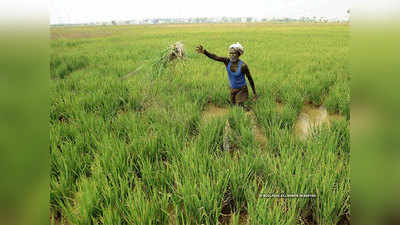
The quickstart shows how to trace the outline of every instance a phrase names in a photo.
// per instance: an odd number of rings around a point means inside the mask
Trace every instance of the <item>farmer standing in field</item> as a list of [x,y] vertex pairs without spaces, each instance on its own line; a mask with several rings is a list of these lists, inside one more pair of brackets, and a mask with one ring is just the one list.
[[232,104],[237,104],[245,108],[244,103],[248,98],[248,90],[245,78],[245,74],[246,75],[252,89],[254,95],[253,97],[254,101],[257,97],[254,82],[250,73],[250,71],[246,63],[238,59],[244,52],[242,45],[238,43],[229,46],[229,58],[216,56],[216,55],[209,52],[200,45],[196,47],[196,51],[205,55],[214,60],[224,63],[228,74],[230,90],[230,100]]

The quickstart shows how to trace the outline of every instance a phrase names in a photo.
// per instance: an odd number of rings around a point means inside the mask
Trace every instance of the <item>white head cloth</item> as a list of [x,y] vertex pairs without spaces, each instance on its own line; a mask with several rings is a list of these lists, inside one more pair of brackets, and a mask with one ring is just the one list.
[[240,56],[241,55],[244,53],[244,49],[242,45],[238,42],[229,46],[229,50],[232,49],[238,52],[239,52]]

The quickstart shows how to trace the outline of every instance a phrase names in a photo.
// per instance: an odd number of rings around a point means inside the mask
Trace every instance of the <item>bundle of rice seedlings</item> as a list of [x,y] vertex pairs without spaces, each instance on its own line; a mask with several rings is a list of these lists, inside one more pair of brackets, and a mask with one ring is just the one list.
[[[161,54],[160,58],[156,59],[151,62],[153,75],[154,74],[158,76],[163,72],[169,62],[170,62],[177,59],[184,59],[186,58],[184,48],[184,44],[179,41],[169,46],[161,52]],[[134,71],[132,71],[129,73],[121,77],[121,79],[125,79],[129,77],[138,73],[145,65],[149,64],[145,63]]]
[[174,43],[171,47],[170,45],[169,61],[171,61],[175,59],[181,59],[185,58],[184,45],[184,44],[179,41],[179,42]]
[[184,44],[179,41],[171,45],[161,52],[161,57],[153,63],[153,68],[157,75],[160,75],[161,73],[166,67],[168,63],[176,59],[184,59],[185,57]]

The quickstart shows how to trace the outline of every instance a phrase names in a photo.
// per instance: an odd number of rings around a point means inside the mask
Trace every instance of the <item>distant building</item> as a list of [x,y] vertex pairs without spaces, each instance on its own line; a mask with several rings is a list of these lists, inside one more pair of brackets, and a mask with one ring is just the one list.
[[266,22],[270,21],[273,22],[293,22],[298,21],[308,23],[348,23],[350,19],[349,10],[347,16],[343,18],[339,18],[315,17],[317,16],[309,17],[290,18],[276,17],[269,18],[237,17],[213,17],[209,18],[205,17],[181,18],[148,18],[137,20],[116,21],[116,20],[104,22],[96,21],[98,22],[90,22],[83,24],[53,24],[50,26],[101,26],[118,25],[141,24],[169,24],[208,23],[243,23]]

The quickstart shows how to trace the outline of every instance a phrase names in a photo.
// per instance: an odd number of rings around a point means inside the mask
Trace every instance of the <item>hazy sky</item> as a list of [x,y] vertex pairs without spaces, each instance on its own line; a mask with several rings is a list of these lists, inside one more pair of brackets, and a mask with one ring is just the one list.
[[80,23],[101,21],[124,20],[150,18],[163,18],[172,17],[176,18],[199,17],[221,17],[225,16],[232,17],[261,17],[259,18],[286,17],[297,18],[303,16],[312,16],[332,18],[347,18],[346,10],[351,7],[351,1],[347,0],[261,0],[230,0],[228,1],[216,0],[132,0],[50,0],[50,24],[63,23]]

